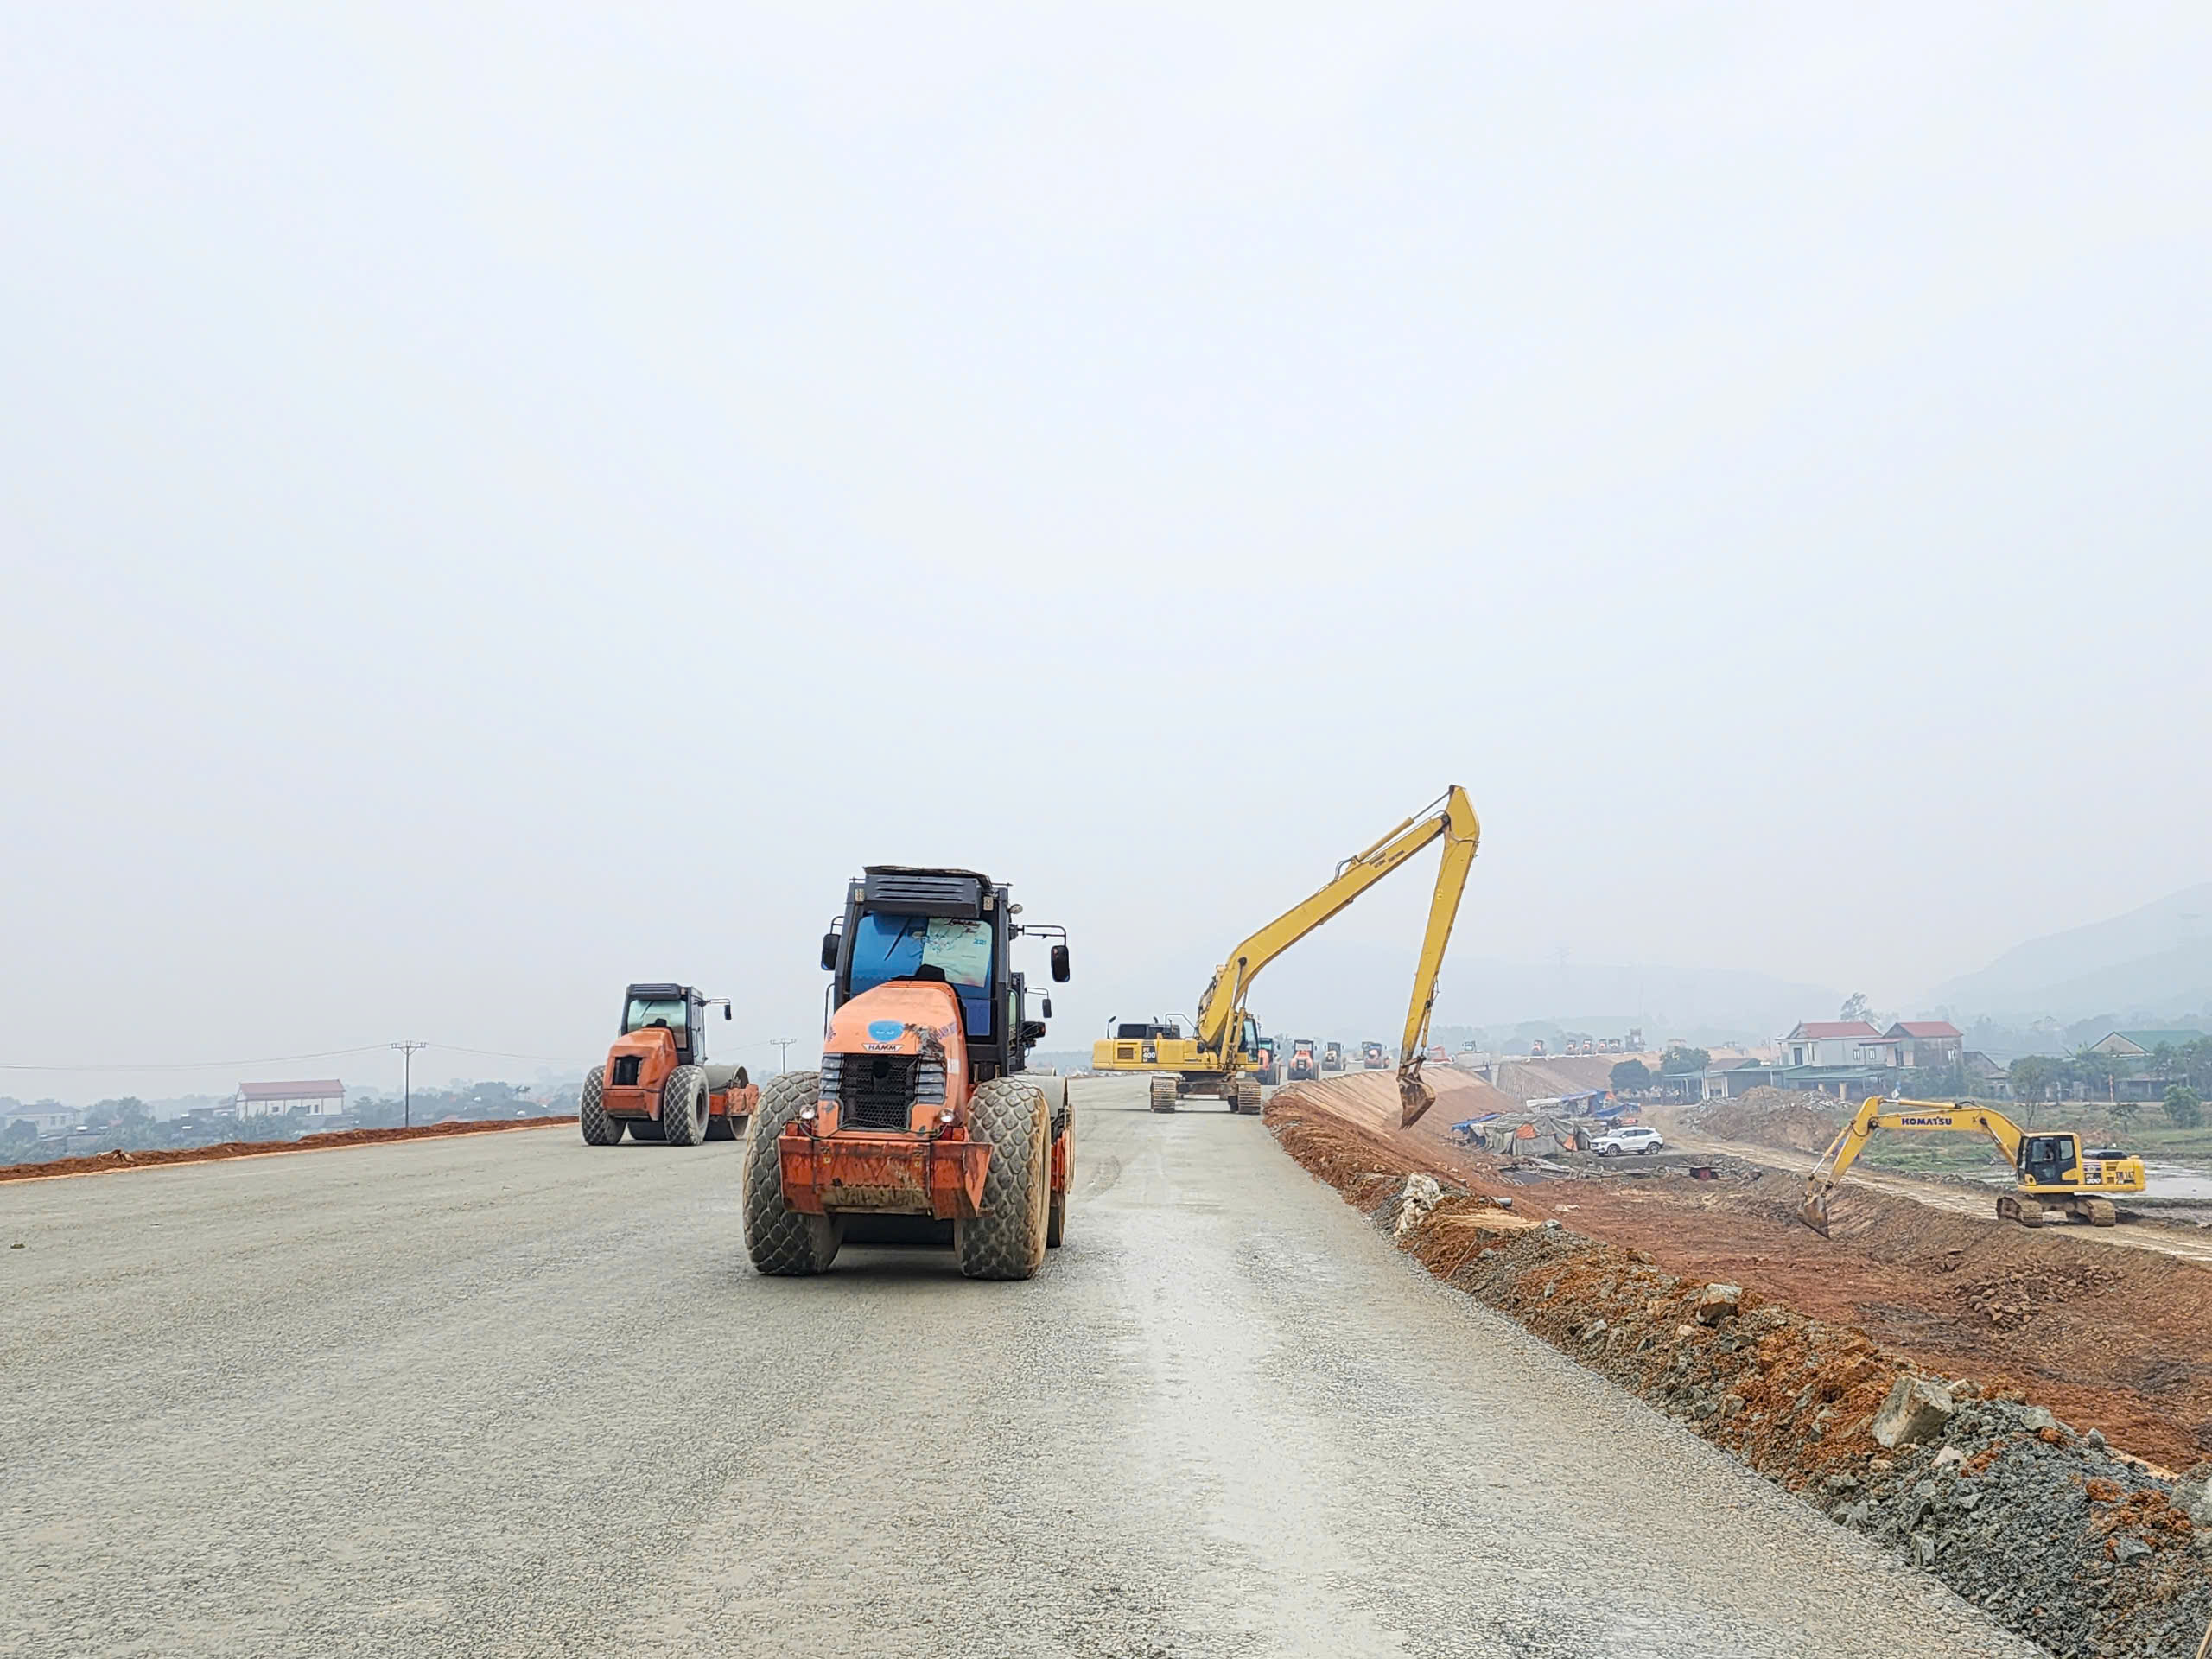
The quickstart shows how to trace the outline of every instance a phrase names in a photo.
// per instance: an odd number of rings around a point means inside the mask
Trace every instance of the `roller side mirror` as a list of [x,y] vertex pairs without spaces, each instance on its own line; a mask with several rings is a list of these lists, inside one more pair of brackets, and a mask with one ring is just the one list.
[[824,935],[822,944],[821,966],[824,971],[835,971],[837,961],[838,935],[833,931]]
[[1053,1017],[1052,1004],[1051,997],[1046,995],[1041,1001],[1041,1011],[1043,1018],[1049,1020]]
[[1057,944],[1051,948],[1051,974],[1054,982],[1065,983],[1070,980],[1070,958],[1068,946],[1065,944]]

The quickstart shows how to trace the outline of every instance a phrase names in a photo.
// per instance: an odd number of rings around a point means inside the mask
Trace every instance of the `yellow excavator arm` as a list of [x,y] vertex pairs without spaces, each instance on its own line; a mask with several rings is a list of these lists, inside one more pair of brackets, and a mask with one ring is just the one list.
[[1219,1055],[1225,1069],[1236,1070],[1247,996],[1255,978],[1269,962],[1333,917],[1402,863],[1440,837],[1445,843],[1413,988],[1398,1068],[1402,1124],[1411,1126],[1433,1104],[1433,1090],[1420,1077],[1439,972],[1479,840],[1480,824],[1464,790],[1454,785],[1433,803],[1339,865],[1334,877],[1319,890],[1240,943],[1217,969],[1199,1004],[1194,1035],[1200,1051]]

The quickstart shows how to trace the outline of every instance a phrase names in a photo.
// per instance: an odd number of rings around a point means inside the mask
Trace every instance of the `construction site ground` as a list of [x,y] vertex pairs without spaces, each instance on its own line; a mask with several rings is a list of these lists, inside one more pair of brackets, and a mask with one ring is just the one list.
[[[2120,1199],[2124,1224],[2107,1229],[2068,1226],[2061,1230],[2084,1243],[2148,1250],[2212,1267],[2212,1230],[2196,1221],[2196,1207],[2167,1209],[2133,1199]],[[1873,1192],[1979,1220],[1990,1217],[1999,1186],[1993,1182],[1935,1179],[1872,1166],[1863,1158],[1847,1173],[1851,1191]],[[1662,1126],[1670,1144],[1685,1151],[1709,1153],[1742,1159],[1773,1171],[1801,1178],[1815,1168],[1818,1153],[1718,1136],[1682,1125],[1678,1115],[1662,1110],[1649,1120]],[[1840,1207],[1853,1201],[1848,1195],[1837,1200]]]
[[1078,1082],[1079,1182],[1067,1245],[1027,1284],[964,1281],[946,1253],[849,1249],[827,1280],[759,1279],[744,1268],[736,1197],[741,1146],[585,1147],[571,1133],[468,1136],[0,1187],[1,1653],[682,1653],[1167,1656],[2026,1656],[1989,1617],[1494,1311],[1415,1269],[1352,1209],[1285,1156],[1260,1122],[1203,1108],[1150,1114],[1141,1079]]
[[1414,1130],[1398,1129],[1393,1080],[1382,1074],[1331,1084],[1334,1097],[1359,1122],[1478,1192],[1513,1196],[1524,1213],[1554,1216],[1578,1231],[1643,1251],[1672,1273],[1738,1283],[1814,1316],[1860,1328],[1888,1348],[1947,1374],[2017,1385],[2074,1426],[2100,1428],[2115,1445],[2177,1471],[2212,1458],[2212,1271],[2202,1263],[2202,1236],[2160,1227],[2025,1229],[1995,1218],[1992,1196],[1965,1186],[1891,1178],[1862,1181],[1855,1170],[1835,1204],[1832,1237],[1821,1238],[1796,1218],[1810,1157],[1737,1144],[1733,1178],[1707,1182],[1688,1179],[1680,1160],[1580,1160],[1587,1176],[1510,1167],[1509,1161],[1453,1144],[1448,1129],[1463,1084],[1441,1076],[1440,1103]]

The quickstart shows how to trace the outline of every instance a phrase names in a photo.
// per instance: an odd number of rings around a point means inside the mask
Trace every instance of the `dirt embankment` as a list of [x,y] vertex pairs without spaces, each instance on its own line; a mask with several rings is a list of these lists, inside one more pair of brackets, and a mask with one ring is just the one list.
[[[1436,1102],[1422,1122],[1448,1137],[1448,1125],[1492,1112],[1518,1111],[1520,1103],[1472,1076],[1445,1066],[1426,1066],[1421,1076],[1435,1092]],[[1395,1070],[1354,1072],[1324,1080],[1333,1109],[1371,1128],[1395,1129],[1402,1110]]]
[[[2181,1483],[2114,1452],[2100,1433],[2070,1429],[2041,1403],[2047,1391],[1971,1373],[1946,1387],[1920,1356],[1900,1351],[1853,1322],[1822,1317],[1754,1287],[1761,1262],[1748,1252],[1708,1275],[1667,1245],[1674,1231],[1688,1231],[1707,1252],[1738,1224],[1733,1212],[1663,1205],[1649,1194],[1653,1180],[1510,1185],[1496,1159],[1459,1155],[1414,1132],[1371,1128],[1336,1108],[1334,1084],[1278,1094],[1266,1116],[1287,1152],[1387,1229],[1433,1273],[1517,1319],[1575,1358],[1628,1387],[1847,1525],[1891,1546],[2055,1654],[2152,1656],[2190,1652],[2212,1614],[2212,1464]],[[1939,1274],[1962,1310],[1942,1316],[1971,1331],[1974,1311],[2000,1332],[2017,1306],[2088,1300],[2113,1287],[2094,1275],[2123,1267],[2100,1255],[2056,1277]],[[1901,1396],[1933,1401],[1919,1429],[1892,1446],[1875,1439],[1876,1416]],[[1649,1246],[1598,1235],[1614,1220],[1599,1196],[1645,1205]],[[2139,1315],[2162,1293],[2147,1285],[2128,1307]],[[1900,1259],[1890,1276],[1902,1282],[1914,1276]],[[1440,1192],[1429,1171],[1461,1184]]]
[[1450,1141],[1446,1098],[1409,1132],[1395,1127],[1394,1089],[1388,1109],[1332,1081],[1301,1093],[1383,1141],[1403,1162],[1389,1167],[1434,1169],[1478,1193],[1515,1194],[1524,1212],[1555,1217],[1592,1236],[1644,1251],[1674,1273],[1733,1281],[1809,1314],[1855,1326],[1921,1365],[2023,1389],[2070,1422],[2101,1427],[2116,1446],[2180,1470],[2212,1456],[2212,1268],[2153,1251],[2118,1249],[2065,1228],[2035,1230],[1927,1206],[1855,1184],[1837,1198],[1827,1239],[1797,1221],[1802,1181],[1777,1172],[1751,1181],[1694,1182],[1671,1176],[1643,1178],[1633,1163],[1616,1175],[1516,1184],[1502,1160]]
[[1683,1119],[1687,1127],[1718,1139],[1812,1154],[1823,1152],[1851,1116],[1850,1109],[1816,1096],[1761,1087],[1748,1090],[1741,1096],[1693,1109]]
[[1689,1191],[1688,1184],[1573,1181],[1544,1185],[1539,1200],[1575,1228],[1652,1254],[1678,1273],[1732,1278],[1811,1314],[1853,1325],[1923,1365],[2024,1389],[2073,1423],[2101,1427],[2117,1446],[2177,1469],[2212,1456],[2212,1271],[2185,1260],[1942,1211],[1859,1187],[1838,1200],[1827,1240],[1797,1223],[1798,1183],[1781,1175],[1754,1183]]
[[1559,1056],[1535,1061],[1500,1060],[1493,1071],[1499,1089],[1517,1102],[1542,1098],[1553,1098],[1610,1089],[1611,1071],[1619,1062],[1618,1057],[1578,1057]]
[[0,1167],[0,1182],[122,1171],[452,1136],[574,1124],[577,1120],[571,1115],[518,1120],[454,1122],[406,1128],[346,1130],[305,1136],[294,1141],[232,1141],[197,1147],[127,1151],[118,1148],[102,1154]]

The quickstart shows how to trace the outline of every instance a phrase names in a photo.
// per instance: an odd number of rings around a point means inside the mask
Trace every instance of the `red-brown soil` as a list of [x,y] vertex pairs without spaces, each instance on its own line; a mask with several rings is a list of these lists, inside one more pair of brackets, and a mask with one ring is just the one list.
[[287,1141],[232,1141],[206,1147],[126,1152],[119,1148],[101,1154],[0,1166],[0,1182],[106,1173],[201,1162],[382,1144],[391,1142],[574,1124],[577,1119],[573,1115],[518,1120],[442,1122],[416,1127],[337,1131]]
[[1344,1159],[1374,1158],[1383,1146],[1397,1156],[1366,1167],[1427,1168],[1484,1196],[1510,1196],[1520,1215],[1553,1216],[1579,1232],[1641,1252],[1668,1271],[1698,1280],[1728,1281],[1821,1319],[1852,1326],[1918,1364],[1998,1389],[2014,1386],[2078,1428],[2100,1427],[2117,1446],[2175,1470],[2212,1459],[2212,1270],[2156,1252],[2113,1249],[2058,1230],[2036,1231],[1938,1210],[1861,1188],[1838,1202],[1830,1239],[1812,1233],[1795,1216],[1802,1184],[1778,1172],[1752,1182],[1707,1183],[1657,1175],[1514,1183],[1501,1160],[1450,1142],[1448,1096],[1413,1130],[1400,1130],[1362,1077],[1298,1089],[1366,1132],[1367,1152],[1346,1145]]

